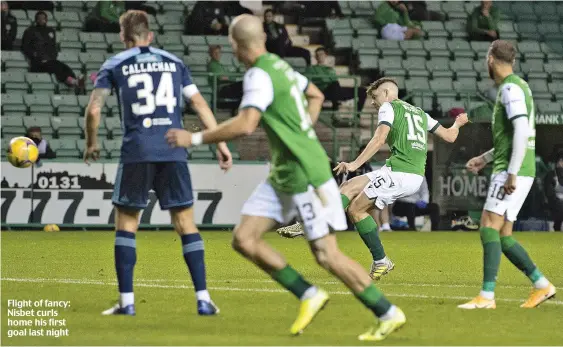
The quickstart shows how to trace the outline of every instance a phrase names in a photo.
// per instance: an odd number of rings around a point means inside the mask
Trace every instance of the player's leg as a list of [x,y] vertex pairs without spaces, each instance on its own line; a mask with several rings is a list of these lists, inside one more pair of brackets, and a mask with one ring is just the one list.
[[118,314],[135,315],[133,284],[133,274],[136,261],[136,234],[138,227],[140,211],[145,208],[148,200],[148,194],[154,173],[152,164],[146,163],[131,163],[129,164],[119,164],[116,177],[112,201],[115,206],[115,223],[116,233],[114,249],[115,265],[120,296],[119,304],[101,313],[105,315]]
[[171,220],[174,227],[181,239],[183,256],[191,276],[196,296],[198,315],[213,315],[219,313],[219,310],[212,301],[206,285],[206,271],[204,257],[204,243],[194,221],[193,212],[193,196],[190,173],[186,162],[165,162],[156,164],[157,169],[153,184],[161,209],[170,210]]
[[281,285],[302,301],[300,317],[305,305],[311,315],[309,320],[297,320],[290,329],[293,334],[299,333],[309,324],[312,319],[328,301],[328,295],[308,282],[294,269],[288,264],[283,257],[262,239],[264,233],[271,230],[281,223],[295,215],[294,206],[290,196],[278,195],[268,183],[261,183],[243,206],[241,223],[235,228],[233,238],[233,248],[245,257],[254,263]]
[[500,239],[502,251],[509,260],[514,265],[530,279],[534,287],[527,301],[520,307],[529,308],[533,308],[555,295],[556,289],[541,272],[522,245],[512,236],[513,229],[513,225],[534,181],[532,177],[517,177],[517,188],[513,194],[513,202],[506,214],[507,218],[500,232]]
[[[305,228],[307,237],[318,264],[340,279],[356,296],[359,300],[381,320],[381,325],[359,336],[360,340],[367,340],[378,341],[384,339],[388,334],[402,326],[407,321],[401,310],[391,304],[375,286],[362,266],[342,253],[338,247],[335,235],[329,233],[329,225],[338,230],[345,230],[347,226],[345,217],[339,204],[329,203],[322,206],[320,201],[313,192],[295,194],[294,199]],[[338,195],[338,191],[334,181],[329,181],[319,188],[319,196],[323,197],[329,201],[335,200]],[[309,318],[304,313],[299,318]]]

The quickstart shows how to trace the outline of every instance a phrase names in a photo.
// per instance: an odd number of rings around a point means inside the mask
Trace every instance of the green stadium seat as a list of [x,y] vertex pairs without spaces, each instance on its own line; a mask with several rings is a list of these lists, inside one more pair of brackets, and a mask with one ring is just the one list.
[[50,95],[48,94],[36,93],[38,94],[32,94],[24,95],[24,104],[27,105],[31,113],[36,112],[47,112],[51,111],[52,113],[52,108],[51,104]]
[[429,81],[430,87],[430,89],[438,94],[442,92],[450,92],[453,90],[453,86],[452,79],[450,78],[444,77],[440,77]]
[[450,109],[455,108],[464,107],[464,102],[460,100],[456,100],[456,98],[452,97],[440,97],[439,94],[437,100],[437,104],[443,113],[448,112]]
[[103,147],[111,159],[112,158],[119,158],[121,154],[121,140],[104,140],[103,143]]
[[545,80],[537,79],[533,79],[535,80],[530,80],[529,79],[528,84],[534,96],[539,93],[549,93],[549,89],[547,84]]
[[[345,49],[350,48],[352,47],[352,43],[353,37],[352,35],[333,35],[333,47],[336,49]],[[368,47],[372,47],[375,45],[370,45],[372,46],[368,46]]]
[[451,21],[445,22],[445,28],[452,38],[465,39],[467,38],[466,23],[465,21],[457,20],[453,21]]
[[479,2],[474,2],[474,1],[472,2],[466,2],[464,3],[464,7],[465,11],[468,15],[472,13],[474,9],[480,6]]
[[[359,53],[360,69],[365,70],[374,70],[379,68],[379,63],[378,56],[375,54],[365,54]],[[362,51],[361,49],[360,52]]]
[[119,137],[123,136],[123,132],[121,124],[121,120],[117,117],[113,117],[109,118],[106,118],[104,121],[105,127],[111,135],[113,137]]
[[105,106],[108,111],[107,115],[110,117],[119,117],[119,106],[118,101],[116,95],[112,95],[107,98]]
[[448,42],[447,44],[448,48],[455,58],[473,58],[475,55],[468,41],[454,39],[454,40]]
[[185,52],[185,48],[181,40],[181,36],[171,35],[159,35],[157,41],[161,48],[174,54],[182,57]]
[[121,42],[119,34],[115,33],[105,33],[105,40],[108,47],[111,47],[112,51],[117,51],[123,48],[123,43]]
[[475,55],[477,55],[483,53],[487,53],[490,45],[490,42],[478,41],[471,41],[470,44],[472,50],[474,51]]
[[28,118],[26,117],[15,116],[9,115],[5,115],[1,117],[1,121],[2,125],[1,129],[4,134],[24,134],[25,132],[23,122],[23,118]]
[[30,22],[30,19],[29,19],[25,10],[11,10],[10,12],[16,19],[19,25],[23,26],[23,27],[27,26]]
[[25,129],[29,129],[31,127],[37,126],[41,128],[41,133],[47,135],[52,135],[53,133],[53,129],[51,126],[50,118],[48,117],[36,116],[29,116],[27,117],[23,117],[23,121]]
[[56,90],[56,85],[53,81],[49,73],[26,73],[26,81],[29,85],[31,89],[34,93],[39,92],[45,92],[52,93]]
[[446,58],[434,58],[426,62],[426,69],[431,72],[434,78],[439,77],[452,77],[452,72],[448,65],[450,61]]
[[514,23],[511,21],[500,21],[499,24],[499,35],[505,40],[515,40],[519,37],[517,32],[515,29]]
[[332,31],[336,29],[352,29],[351,24],[349,19],[326,19],[325,23],[328,31]]
[[562,110],[561,105],[562,104],[556,103],[551,102],[553,103],[544,102],[546,103],[541,103],[537,104],[538,110],[539,108],[539,113],[544,114],[560,114]]
[[446,31],[443,23],[438,21],[423,21],[421,22],[422,26],[422,29],[427,33],[429,38],[431,39],[440,38],[447,38],[449,35],[447,31]]
[[543,60],[537,59],[531,59],[520,63],[520,71],[527,75],[529,79],[530,78],[541,78],[548,79],[548,73],[544,71]]
[[447,14],[449,19],[465,19],[467,18],[467,14],[465,10],[463,2],[459,1],[451,1],[447,2],[443,2],[441,7],[443,12]]
[[454,90],[458,92],[475,92],[477,88],[476,85],[476,78],[466,77],[462,77],[464,78],[458,78],[458,80],[453,82],[454,84]]
[[366,18],[351,18],[350,20],[350,24],[352,28],[356,30],[365,29],[370,29],[374,28],[374,26],[370,20]]
[[183,44],[189,48],[191,44],[192,45],[208,45],[204,36],[193,36],[183,35],[181,39]]
[[182,13],[186,10],[185,3],[181,2],[172,2],[164,1],[161,3],[162,9],[165,13],[171,12],[178,13]]
[[424,48],[432,58],[439,57],[450,57],[450,53],[447,46],[447,40],[443,38],[433,38],[429,40],[423,41]]
[[538,27],[539,33],[543,36],[545,41],[559,41],[563,40],[563,34],[560,27],[558,22],[543,22]]
[[8,70],[16,69],[17,70],[24,70],[22,69],[28,70],[29,65],[24,56],[21,52],[17,51],[2,51],[1,58],[3,69]]
[[[345,36],[352,35],[352,36],[356,34],[355,30],[351,28],[339,28],[333,30],[332,33],[333,36]],[[363,29],[361,30],[365,30],[367,29]]]
[[426,59],[423,57],[410,57],[402,61],[402,67],[409,72],[411,72],[415,70],[419,70],[426,71]]
[[77,158],[81,157],[81,153],[79,151],[77,145],[77,141],[73,139],[61,138],[59,139],[54,139],[49,142],[50,146],[55,150],[56,148],[57,157],[66,158]]
[[560,81],[554,81],[550,83],[548,83],[548,89],[551,93],[555,94],[557,93],[561,93],[562,90],[563,92],[563,80],[558,80]]
[[174,34],[181,35],[184,30],[184,24],[178,23],[179,24],[171,23],[166,23],[162,25],[161,24],[163,34]]
[[[21,94],[9,93],[11,94],[1,94],[1,106],[2,114],[11,115],[14,113],[23,113],[27,112],[27,108],[23,101],[23,95]],[[2,122],[2,126],[4,125]]]
[[58,29],[65,28],[73,28],[82,29],[82,21],[80,17],[80,13],[76,12],[68,11],[58,11],[54,13],[54,18],[57,23]]
[[481,93],[485,95],[487,95],[490,89],[494,87],[495,87],[494,82],[491,80],[487,78],[488,79],[482,79],[482,80],[477,82],[477,90]]
[[511,2],[510,8],[512,13],[517,15],[519,19],[520,17],[521,16],[527,16],[535,19],[535,15],[533,3],[514,1],[516,2]]
[[408,91],[419,91],[428,92],[430,88],[429,82],[427,78],[421,77],[415,77],[408,79],[405,81],[406,85]]
[[51,124],[53,128],[57,133],[60,138],[64,138],[68,135],[72,135],[79,136],[83,133],[81,128],[79,127],[78,120],[84,118],[80,118],[71,116],[65,116],[61,117],[51,117]]
[[[515,24],[515,26],[520,36],[520,38],[524,40],[537,40],[538,38],[538,27],[535,22],[519,22]],[[502,34],[501,32],[501,37],[503,37]]]
[[357,2],[351,2],[350,1],[349,6],[355,16],[364,16],[369,17],[373,16],[374,12],[375,12],[373,7],[372,6],[371,2],[367,1],[359,1]]
[[25,81],[25,74],[23,70],[14,70],[10,71],[2,73],[2,87],[8,94],[14,91],[18,91],[27,92],[29,88],[27,83]]
[[306,69],[307,63],[304,58],[300,57],[286,57],[285,60],[295,69],[299,71]]
[[82,69],[82,64],[79,59],[79,51],[65,50],[61,52],[58,55],[57,59],[63,62],[69,66],[73,71],[78,71]]
[[[90,98],[90,96],[88,95],[80,95],[78,96],[77,97],[78,103],[83,112],[84,111],[89,102]],[[109,101],[109,98],[108,99]]]
[[214,45],[229,46],[230,44],[229,40],[227,36],[206,36],[205,38],[208,45]]
[[422,109],[427,112],[428,112],[432,111],[433,107],[433,96],[429,93],[425,93],[422,95],[414,95],[412,98],[413,105],[418,107]]
[[[474,69],[473,65],[474,61],[470,58],[459,58],[454,61],[450,61],[450,69],[455,72],[457,76],[462,77],[477,77],[478,73]],[[480,63],[484,66],[483,62]]]
[[419,40],[407,40],[403,41],[399,41],[399,45],[402,50],[403,50],[404,54],[404,56],[411,57],[426,57],[427,53],[424,49],[423,45],[423,41]]
[[80,1],[61,1],[57,3],[62,7],[63,11],[73,11],[77,12],[85,10],[84,9],[84,4]]
[[81,108],[78,103],[77,97],[74,95],[54,95],[51,97],[51,101],[57,115],[60,116],[72,116],[77,117],[81,116]]
[[553,41],[549,41],[551,42],[544,42],[540,44],[541,49],[543,53],[545,53],[546,56],[549,62],[551,59],[559,60],[563,58],[563,42]]
[[82,44],[79,39],[78,32],[74,31],[61,31],[57,36],[57,40],[59,47],[60,51],[64,52],[68,49],[78,50],[82,50]]
[[379,67],[381,71],[385,73],[386,75],[390,75],[390,71],[394,71],[403,70],[401,60],[396,58],[388,58],[386,57],[379,60]]
[[403,52],[399,45],[399,41],[391,40],[376,40],[375,43],[375,47],[377,47],[380,51],[383,57],[387,58],[388,57],[398,56],[402,56]]
[[83,52],[79,53],[79,59],[82,63],[83,64],[85,69],[88,70],[98,70],[103,63],[105,62],[106,58],[105,53],[98,51],[95,51],[91,52]]

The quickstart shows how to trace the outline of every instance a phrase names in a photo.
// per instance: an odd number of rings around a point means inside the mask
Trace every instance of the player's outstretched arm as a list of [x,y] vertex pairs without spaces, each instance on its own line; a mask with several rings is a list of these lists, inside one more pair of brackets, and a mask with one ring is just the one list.
[[476,174],[485,167],[488,163],[492,161],[494,156],[494,148],[493,148],[479,156],[477,156],[469,160],[466,164],[466,169],[475,174]]
[[315,124],[318,120],[324,99],[324,95],[318,87],[317,87],[310,81],[304,93],[308,102],[308,112],[310,116],[312,123]]
[[348,163],[342,162],[337,165],[333,170],[340,174],[344,172],[351,172],[355,171],[365,163],[373,157],[385,142],[390,131],[390,126],[384,123],[378,126],[375,132],[373,137],[362,152],[352,163]]
[[90,100],[85,112],[85,127],[86,147],[84,155],[84,162],[89,163],[90,159],[95,160],[99,159],[100,150],[97,141],[97,135],[101,117],[101,111],[105,103],[106,98],[110,95],[111,91],[110,89],[102,88],[95,88],[91,95]]
[[455,121],[453,125],[449,128],[445,128],[440,125],[435,131],[434,133],[439,137],[447,142],[452,143],[456,140],[459,134],[459,129],[463,126],[468,123],[468,118],[466,113],[463,113],[457,116]]

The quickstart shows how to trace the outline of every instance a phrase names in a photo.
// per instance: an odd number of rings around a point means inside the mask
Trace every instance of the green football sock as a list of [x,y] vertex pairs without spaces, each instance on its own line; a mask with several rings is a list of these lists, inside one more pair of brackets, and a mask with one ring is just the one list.
[[280,270],[271,273],[272,278],[300,299],[303,295],[307,289],[313,286],[304,279],[298,272],[291,267],[292,266],[287,265],[286,267]]
[[346,195],[342,194],[341,193],[342,204],[344,209],[345,209],[349,206],[350,200]]
[[511,236],[505,236],[500,238],[501,245],[502,251],[506,257],[534,283],[544,276],[537,268],[528,254],[518,241]]
[[358,222],[354,224],[363,241],[370,251],[372,255],[374,261],[378,261],[382,259],[386,256],[383,246],[379,237],[377,225],[372,217],[369,216]]
[[365,290],[360,293],[355,293],[356,297],[368,308],[378,317],[380,317],[386,314],[392,305],[378,288],[372,283]]
[[501,253],[502,255],[500,240],[500,236],[498,231],[492,228],[486,227],[482,227],[480,230],[481,241],[483,246],[483,259],[484,263],[483,272],[483,282],[482,291],[494,292],[496,284],[497,275],[500,264]]

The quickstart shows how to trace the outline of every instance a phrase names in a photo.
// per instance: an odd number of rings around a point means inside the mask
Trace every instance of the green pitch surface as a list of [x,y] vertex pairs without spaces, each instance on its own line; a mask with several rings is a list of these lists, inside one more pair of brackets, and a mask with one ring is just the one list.
[[[298,301],[255,267],[232,250],[229,232],[204,232],[209,290],[222,312],[218,317],[197,317],[192,285],[182,256],[180,239],[173,232],[140,232],[137,238],[138,259],[135,273],[136,317],[101,316],[100,312],[115,303],[117,293],[113,262],[114,234],[109,232],[2,232],[2,345],[362,345],[355,337],[375,324],[375,318],[336,280],[316,265],[303,239],[283,239],[272,233],[265,238],[287,257],[288,261],[308,279],[326,289],[331,294],[331,301],[301,337],[291,337],[287,332],[297,313]],[[563,300],[554,299],[536,309],[522,309],[518,306],[528,295],[530,287],[528,280],[503,257],[499,277],[496,310],[461,311],[455,306],[476,295],[480,287],[482,252],[478,233],[386,233],[381,235],[388,253],[397,267],[377,284],[393,302],[401,307],[407,315],[407,326],[384,341],[383,345],[555,345],[563,343]],[[70,308],[58,310],[57,319],[66,319],[69,337],[7,337],[8,330],[17,328],[7,326],[7,302],[12,299],[27,300],[69,300]],[[516,235],[546,275],[563,291],[563,233],[525,233]],[[371,258],[357,234],[351,232],[338,234],[341,248],[368,268]]]

